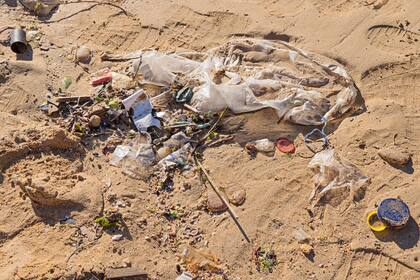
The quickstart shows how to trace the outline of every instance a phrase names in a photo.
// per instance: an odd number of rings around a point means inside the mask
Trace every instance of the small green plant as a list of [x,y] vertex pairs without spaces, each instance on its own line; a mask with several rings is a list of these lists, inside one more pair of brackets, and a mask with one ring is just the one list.
[[96,218],[95,221],[97,223],[103,227],[103,228],[108,229],[106,228],[117,227],[121,225],[117,222],[110,222],[108,218],[105,216],[101,216],[103,217]]
[[210,140],[212,140],[218,137],[219,135],[220,134],[214,131],[213,131],[208,135],[207,139]]
[[255,252],[257,267],[257,271],[267,273],[272,273],[275,266],[278,264],[276,255],[273,249],[266,251],[261,248],[260,248]]
[[173,210],[172,209],[169,213],[170,217],[173,219],[178,219],[180,215],[179,214],[177,211]]

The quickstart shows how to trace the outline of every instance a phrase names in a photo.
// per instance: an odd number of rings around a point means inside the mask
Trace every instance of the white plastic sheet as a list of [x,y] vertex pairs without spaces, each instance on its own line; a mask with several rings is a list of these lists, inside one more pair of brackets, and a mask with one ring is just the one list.
[[315,174],[313,178],[315,184],[315,188],[312,193],[310,199],[323,203],[329,203],[333,205],[337,205],[347,198],[352,196],[353,200],[359,200],[363,195],[366,187],[369,182],[369,178],[363,174],[355,165],[342,158],[336,153],[334,149],[327,149],[318,153],[313,157],[308,166]]

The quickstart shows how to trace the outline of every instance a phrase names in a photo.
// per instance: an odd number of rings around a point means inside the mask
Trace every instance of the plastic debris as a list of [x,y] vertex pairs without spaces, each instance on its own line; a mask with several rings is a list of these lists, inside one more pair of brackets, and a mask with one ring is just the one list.
[[222,270],[221,266],[221,262],[218,257],[217,257],[211,252],[207,250],[198,250],[191,247],[189,247],[183,250],[182,259],[188,271],[195,273],[202,270],[210,272],[221,272]]
[[152,115],[153,108],[149,98],[146,95],[142,89],[138,91],[122,101],[123,104],[127,111],[128,110],[132,109],[132,113],[131,117],[135,125],[140,132],[147,132],[148,127],[154,126],[159,128],[161,127],[160,120]]
[[373,210],[369,212],[367,216],[367,223],[368,225],[373,231],[378,232],[384,231],[387,227],[379,218],[377,214],[377,210]]
[[294,142],[292,142],[286,138],[279,138],[276,143],[276,146],[279,151],[285,153],[294,153],[295,151],[295,147],[293,143]]
[[267,139],[263,139],[255,141],[255,147],[258,152],[269,153],[273,152],[275,148],[274,143],[271,141]]
[[316,198],[317,202],[325,203],[329,203],[333,205],[337,205],[351,195],[353,200],[357,201],[363,198],[366,187],[370,181],[369,178],[362,174],[360,170],[353,164],[343,159],[336,153],[334,149],[327,149],[315,154],[308,166],[315,174],[313,178],[315,184],[315,188],[310,197],[311,200]]
[[181,131],[171,136],[168,140],[163,143],[164,147],[167,147],[173,150],[176,149],[178,149],[183,146],[192,139],[186,136],[184,132]]
[[187,86],[177,92],[175,96],[175,99],[177,103],[187,103],[191,100],[193,95],[193,91],[191,87],[187,87]]
[[387,198],[382,201],[379,206],[377,212],[378,217],[382,222],[388,226],[396,228],[402,228],[407,224],[410,217],[410,212],[408,207],[406,203],[399,199],[395,198]]
[[166,169],[177,166],[181,167],[185,166],[188,162],[188,158],[190,153],[192,152],[193,148],[190,143],[186,143],[183,147],[167,156],[160,161],[159,160],[159,164],[163,166]]

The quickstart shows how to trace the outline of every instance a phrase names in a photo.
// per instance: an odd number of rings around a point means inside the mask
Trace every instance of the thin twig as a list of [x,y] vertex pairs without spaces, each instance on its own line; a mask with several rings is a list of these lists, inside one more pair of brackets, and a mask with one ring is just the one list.
[[200,143],[206,140],[207,138],[215,129],[224,115],[227,110],[227,106],[220,115],[218,119],[217,120],[210,129],[205,136],[202,137],[199,142]]
[[107,5],[120,9],[122,13],[123,13],[128,16],[129,15],[128,12],[121,7],[115,4],[105,2],[89,1],[88,0],[84,1],[66,2],[59,4],[61,5],[66,4],[85,3],[95,3],[89,7],[85,8],[67,16],[63,18],[56,20],[42,21],[42,23],[55,23],[63,21],[83,12],[92,10],[95,7],[103,5]]
[[210,185],[214,191],[221,200],[225,205],[227,208],[227,210],[237,226],[241,232],[248,243],[252,243],[251,242],[245,231],[239,222],[229,204],[226,200],[220,193],[218,189],[214,183],[213,182],[210,176],[207,172],[203,166],[198,160],[195,154],[194,153],[194,158],[196,163],[200,168],[203,173],[206,177]]

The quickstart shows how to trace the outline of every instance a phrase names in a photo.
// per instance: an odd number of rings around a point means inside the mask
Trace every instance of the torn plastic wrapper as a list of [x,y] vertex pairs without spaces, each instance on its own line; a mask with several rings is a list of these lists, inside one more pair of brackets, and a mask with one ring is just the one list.
[[159,165],[163,166],[166,169],[177,166],[182,167],[188,164],[188,158],[193,149],[193,148],[190,143],[186,143],[183,147],[167,156],[160,161],[159,160]]
[[339,205],[344,200],[349,197],[356,201],[360,200],[363,196],[370,179],[366,176],[353,164],[343,159],[336,153],[334,149],[327,149],[315,154],[308,166],[315,174],[313,180],[315,184],[315,188],[312,193],[310,199],[312,200],[316,200],[316,204],[328,203],[334,206]]
[[138,91],[122,101],[123,104],[126,110],[132,109],[132,113],[131,117],[138,131],[143,133],[147,132],[147,129],[152,126],[160,128],[161,126],[160,120],[153,115],[153,107],[149,99],[142,89]]

